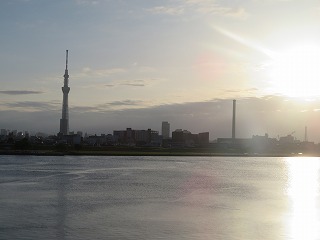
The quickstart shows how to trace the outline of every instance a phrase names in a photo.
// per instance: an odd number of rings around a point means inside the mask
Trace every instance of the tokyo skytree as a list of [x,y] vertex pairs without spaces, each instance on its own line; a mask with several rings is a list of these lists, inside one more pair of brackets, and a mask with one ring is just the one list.
[[68,50],[66,50],[66,67],[64,77],[64,85],[62,88],[63,95],[62,112],[62,117],[60,120],[60,134],[64,135],[68,135],[69,133],[69,122],[68,103],[68,96],[70,89],[70,88],[68,85],[69,78],[68,71]]

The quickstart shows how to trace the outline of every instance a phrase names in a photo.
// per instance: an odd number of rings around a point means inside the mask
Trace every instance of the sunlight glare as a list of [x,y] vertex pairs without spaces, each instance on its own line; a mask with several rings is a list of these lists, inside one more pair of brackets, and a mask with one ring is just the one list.
[[288,229],[291,239],[298,240],[304,239],[313,240],[319,239],[320,235],[318,230],[319,222],[319,213],[317,207],[317,202],[319,195],[319,180],[320,158],[288,158],[286,162],[288,166],[288,187],[287,192],[292,205],[291,212],[288,223],[289,225]]
[[320,95],[320,47],[313,45],[302,45],[300,46],[296,46],[274,55],[270,68],[269,77],[273,91],[276,93],[285,95],[290,97],[303,98],[308,98],[318,96]]

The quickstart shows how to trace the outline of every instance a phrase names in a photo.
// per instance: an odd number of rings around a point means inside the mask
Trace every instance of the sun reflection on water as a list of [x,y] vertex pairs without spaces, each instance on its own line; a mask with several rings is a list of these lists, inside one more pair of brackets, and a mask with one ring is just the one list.
[[307,157],[305,158],[290,158],[286,159],[288,170],[288,187],[287,192],[291,206],[288,224],[288,228],[290,239],[299,240],[303,239],[312,240],[320,239],[320,235],[318,230],[319,226],[319,210],[317,204],[319,196],[319,180],[320,158],[311,158]]

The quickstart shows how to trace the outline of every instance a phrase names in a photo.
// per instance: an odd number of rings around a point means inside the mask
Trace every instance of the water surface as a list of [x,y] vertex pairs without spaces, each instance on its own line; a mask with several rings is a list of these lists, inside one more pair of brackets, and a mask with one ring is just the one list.
[[18,156],[0,156],[0,239],[168,239],[200,239],[233,240],[240,239],[251,240],[262,239],[266,240],[295,239],[320,239],[319,226],[319,180],[320,158],[314,158],[195,157],[110,157],[66,156],[62,157]]

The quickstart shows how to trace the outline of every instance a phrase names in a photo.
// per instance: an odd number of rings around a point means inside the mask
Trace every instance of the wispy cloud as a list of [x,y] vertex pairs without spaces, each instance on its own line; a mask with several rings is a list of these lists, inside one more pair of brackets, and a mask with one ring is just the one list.
[[110,88],[115,86],[116,85],[111,83],[109,84],[104,84],[104,86]]
[[123,100],[120,100],[108,102],[101,104],[100,104],[93,106],[74,106],[70,107],[71,111],[84,113],[87,112],[99,112],[104,113],[102,112],[116,111],[120,110],[121,111],[127,109],[132,109],[143,108],[147,106],[147,103],[141,100],[134,100],[127,99]]
[[118,68],[100,69],[93,69],[89,67],[85,67],[79,72],[81,73],[74,74],[72,75],[72,79],[76,79],[89,78],[93,79],[96,78],[105,78],[110,76],[113,75],[121,73],[125,73],[127,70],[123,68]]
[[226,7],[222,7],[218,5],[213,5],[209,7],[200,7],[196,10],[199,12],[205,14],[209,14],[220,15],[224,16],[229,17],[240,19],[244,19],[248,17],[248,14],[245,9],[241,7],[235,8]]
[[79,5],[96,5],[100,3],[100,0],[75,0],[75,3]]
[[139,105],[143,102],[142,101],[132,100],[125,100],[121,101],[115,101],[107,103],[107,105],[114,106],[134,106]]
[[148,85],[148,81],[146,80],[128,80],[130,81],[125,81],[119,84],[120,85],[128,86],[139,87],[143,87],[147,85]]
[[49,102],[45,102],[27,101],[20,101],[18,102],[10,102],[2,103],[1,106],[5,108],[8,108],[12,110],[18,110],[24,112],[43,111],[54,111],[59,109],[60,107],[61,109],[61,104],[56,101]]
[[[154,82],[158,81],[159,79],[152,76],[157,74],[157,69],[151,66],[143,65],[139,65],[138,63],[134,63],[130,66],[124,67],[104,68],[100,68],[84,67],[78,71],[74,71],[70,77],[72,81],[73,80],[85,81],[85,85],[81,85],[81,88],[93,88],[97,89],[106,88],[110,88],[122,86],[133,87],[143,87],[149,85]],[[52,79],[56,80],[58,78],[53,76],[50,80]]]
[[93,112],[100,111],[101,109],[97,107],[93,106],[74,106],[70,107],[70,110],[74,112],[83,112],[81,113],[88,112]]
[[155,14],[159,14],[176,15],[180,15],[184,13],[184,8],[180,6],[176,7],[157,6],[146,10],[148,11]]
[[106,88],[125,87],[145,87],[149,85],[150,85],[152,80],[116,80],[106,83],[101,83],[91,84],[83,86],[82,87],[82,88],[87,89],[101,89]]
[[258,91],[260,89],[254,88],[249,88],[245,89],[227,89],[223,90],[224,92],[231,93],[245,93],[249,94],[250,93],[254,93]]
[[177,0],[172,4],[168,6],[164,5],[158,6],[148,9],[149,12],[156,14],[177,15],[181,15],[187,13],[197,13],[203,15],[217,15],[226,17],[230,17],[240,19],[246,19],[249,15],[244,7],[239,6],[231,7],[220,4],[213,0]]
[[111,82],[105,84],[91,85],[91,87],[99,88],[103,87],[110,88],[122,86],[133,87],[144,87],[148,86],[157,81],[162,81],[159,79],[134,79],[130,80],[114,80]]
[[13,95],[24,95],[37,94],[41,94],[45,92],[40,91],[36,91],[20,90],[8,90],[6,91],[0,91],[0,94]]

